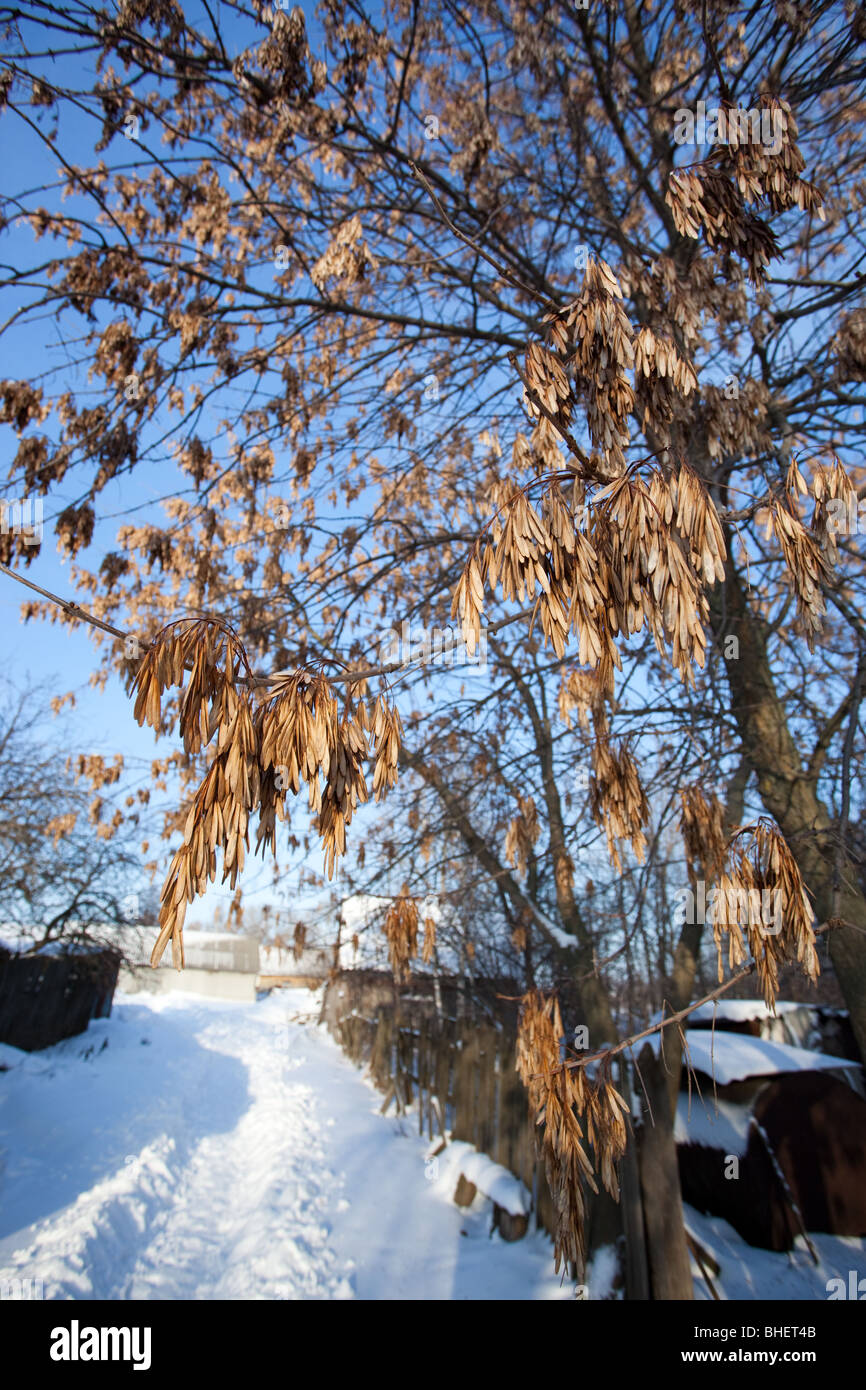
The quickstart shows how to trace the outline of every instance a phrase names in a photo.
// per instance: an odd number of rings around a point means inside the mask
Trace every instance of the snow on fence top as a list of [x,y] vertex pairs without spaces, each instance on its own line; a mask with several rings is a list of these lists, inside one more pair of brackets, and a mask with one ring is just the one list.
[[438,1155],[439,1179],[452,1188],[461,1174],[485,1196],[512,1215],[517,1216],[528,1214],[531,1208],[530,1194],[522,1181],[507,1169],[497,1163],[465,1141],[453,1141]]

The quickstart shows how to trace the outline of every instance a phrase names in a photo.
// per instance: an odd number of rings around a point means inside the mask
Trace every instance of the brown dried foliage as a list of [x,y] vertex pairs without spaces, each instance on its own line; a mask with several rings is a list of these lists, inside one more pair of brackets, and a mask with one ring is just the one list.
[[304,923],[298,922],[295,927],[293,935],[293,955],[296,962],[300,960],[306,947],[307,937],[307,928]]
[[770,506],[766,534],[774,533],[779,543],[786,565],[786,579],[796,599],[798,624],[812,651],[816,635],[820,631],[825,610],[823,587],[831,582],[832,576],[830,565],[822,550],[818,534],[808,531],[787,495],[781,500],[775,500]]
[[606,735],[597,741],[592,752],[593,773],[590,779],[590,810],[598,826],[605,831],[609,856],[618,873],[622,868],[617,846],[617,840],[629,840],[639,862],[643,862],[646,840],[644,828],[649,818],[649,805],[639,778],[636,762],[624,743],[615,751]]
[[727,837],[725,833],[725,808],[714,791],[707,799],[699,786],[691,785],[680,789],[681,809],[680,827],[686,850],[690,879],[694,888],[696,876],[696,866],[705,881],[712,881],[722,872],[727,854]]
[[796,142],[797,126],[788,103],[782,99],[761,95],[756,110],[769,113],[774,130],[778,131],[780,149],[776,152],[757,140],[740,140],[737,121],[729,119],[734,110],[730,103],[722,102],[729,133],[729,143],[718,145],[702,163],[671,173],[666,198],[679,234],[696,239],[702,228],[709,246],[736,253],[745,261],[747,272],[755,284],[762,284],[770,260],[781,254],[775,235],[766,221],[746,207],[749,203],[777,213],[795,206],[824,218],[821,196],[816,187],[799,177],[806,164]]
[[615,638],[637,634],[646,623],[658,648],[687,684],[694,682],[693,665],[703,668],[706,640],[703,626],[708,610],[703,587],[723,579],[726,550],[716,507],[695,472],[683,463],[669,483],[660,469],[652,469],[648,482],[628,472],[595,493],[590,505],[569,505],[556,479],[547,481],[538,511],[527,499],[527,488],[513,490],[488,529],[487,539],[474,547],[454,594],[451,613],[460,612],[466,644],[473,651],[479,635],[485,579],[493,591],[499,584],[506,599],[520,602],[535,598],[545,642],[563,657],[570,630],[578,636],[578,663],[597,670],[605,690],[613,690],[613,670],[621,665]]
[[410,971],[410,962],[417,954],[417,946],[419,915],[416,901],[409,896],[405,885],[402,895],[393,901],[386,914],[383,925],[383,931],[388,943],[389,960],[394,978],[397,983],[402,983],[409,979]]
[[564,1067],[560,1044],[565,1032],[556,995],[545,997],[541,991],[530,991],[521,1000],[515,1065],[529,1095],[530,1108],[541,1131],[540,1141],[556,1216],[554,1236],[556,1271],[565,1260],[583,1269],[585,1258],[585,1184],[597,1193],[594,1169],[586,1148],[591,1145],[599,1177],[608,1192],[618,1200],[619,1188],[615,1164],[625,1151],[627,1105],[606,1074],[590,1081],[584,1069]]
[[276,852],[276,821],[285,819],[285,792],[297,794],[304,781],[325,853],[325,872],[332,877],[337,859],[346,850],[346,830],[358,805],[368,799],[365,764],[372,759],[374,792],[379,800],[395,782],[402,728],[398,712],[380,695],[371,711],[350,685],[341,705],[331,684],[320,672],[305,670],[278,676],[258,691],[243,646],[227,624],[210,618],[179,620],[157,634],[141,661],[133,681],[136,720],[164,733],[168,716],[162,699],[169,688],[180,688],[179,721],[186,751],[196,755],[212,745],[212,762],[194,797],[184,826],[183,843],[173,857],[162,891],[159,935],[151,960],[157,965],[170,939],[175,967],[183,967],[182,930],[186,907],[215,878],[217,848],[223,852],[223,880],[234,889],[249,846],[249,817],[258,808],[257,847]]
[[[729,969],[735,969],[751,954],[755,961],[759,984],[768,1009],[773,1013],[778,990],[778,969],[782,964],[797,963],[809,980],[815,981],[820,973],[813,927],[814,915],[799,868],[779,828],[764,817],[753,826],[742,827],[732,839],[732,871],[721,876],[713,918],[714,937],[718,955],[719,981],[723,980],[723,947],[726,936]],[[775,922],[774,904],[778,903],[780,922]],[[738,842],[748,836],[745,845]]]
[[529,861],[533,847],[538,841],[541,831],[537,815],[537,809],[533,798],[518,795],[518,815],[510,821],[505,839],[504,850],[507,861],[512,866],[517,866],[519,873],[523,876],[527,875]]
[[424,937],[421,958],[425,964],[429,964],[433,961],[436,944],[436,923],[434,917],[426,916],[424,923]]

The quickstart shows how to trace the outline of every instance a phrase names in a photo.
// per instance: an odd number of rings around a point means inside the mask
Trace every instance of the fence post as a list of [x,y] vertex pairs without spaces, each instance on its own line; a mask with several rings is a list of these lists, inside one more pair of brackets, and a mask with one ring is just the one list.
[[455,1111],[453,1133],[453,1138],[475,1144],[477,1112],[476,1107],[476,1075],[479,1052],[477,1031],[464,1020],[458,1024],[458,1049],[455,1060],[454,1103]]
[[491,1155],[495,1140],[496,1102],[496,1078],[495,1067],[498,1035],[495,1029],[491,1027],[478,1028],[479,1072],[477,1114],[477,1148],[482,1152]]
[[450,1026],[439,1026],[436,1031],[435,1090],[439,1105],[440,1121],[440,1133],[444,1139],[448,1126],[448,1111],[450,1095],[452,1059],[456,1063],[456,1047],[454,1035]]

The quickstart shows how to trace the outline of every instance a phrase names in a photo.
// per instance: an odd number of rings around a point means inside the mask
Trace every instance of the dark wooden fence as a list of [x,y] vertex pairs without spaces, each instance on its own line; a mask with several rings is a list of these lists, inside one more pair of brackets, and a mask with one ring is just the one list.
[[376,1087],[384,1093],[383,1113],[393,1104],[399,1114],[415,1107],[420,1133],[432,1141],[449,1131],[453,1139],[466,1141],[520,1178],[532,1196],[536,1225],[553,1231],[552,1201],[541,1161],[537,1158],[534,1126],[529,1115],[527,1095],[515,1069],[517,987],[513,981],[485,981],[463,991],[458,981],[443,978],[437,987],[429,977],[419,977],[398,990],[388,974],[372,971],[335,972],[326,990],[321,1018],[352,1061],[366,1068]]
[[28,1051],[37,1050],[84,1031],[92,1018],[109,1016],[121,958],[116,951],[108,949],[53,954],[46,952],[23,956],[0,949],[0,1042]]

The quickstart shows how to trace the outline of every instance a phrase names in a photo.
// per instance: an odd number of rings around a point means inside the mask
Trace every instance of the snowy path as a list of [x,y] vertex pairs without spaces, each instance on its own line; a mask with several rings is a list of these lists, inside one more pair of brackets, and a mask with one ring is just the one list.
[[380,1117],[378,1096],[322,1029],[315,1028],[311,994],[293,990],[252,1005],[208,1001],[189,995],[120,998],[111,1019],[94,1022],[86,1034],[42,1053],[27,1055],[0,1048],[0,1061],[12,1066],[0,1076],[0,1279],[42,1279],[46,1298],[162,1299],[283,1298],[531,1299],[568,1298],[572,1290],[553,1274],[552,1245],[540,1234],[510,1246],[489,1233],[489,1210],[460,1211],[441,1183],[425,1181],[425,1143],[417,1137],[417,1120]]

